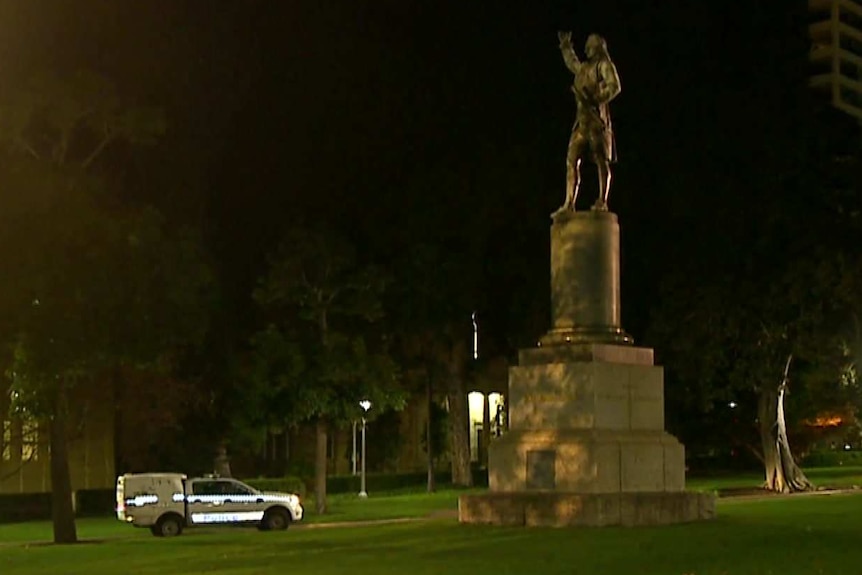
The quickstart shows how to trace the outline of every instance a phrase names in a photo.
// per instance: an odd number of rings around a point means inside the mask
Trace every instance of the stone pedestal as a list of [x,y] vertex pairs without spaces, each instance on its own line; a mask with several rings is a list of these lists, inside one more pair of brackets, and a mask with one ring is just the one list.
[[530,525],[650,525],[707,519],[714,515],[714,496],[685,492],[684,446],[664,430],[663,368],[654,365],[652,349],[635,347],[620,325],[619,284],[619,227],[614,213],[596,212],[566,212],[556,216],[551,232],[552,282],[551,291],[553,327],[536,348],[520,351],[518,365],[509,369],[509,432],[489,445],[489,494],[460,496],[459,517],[461,522]]
[[620,231],[616,215],[607,211],[574,212],[566,210],[555,214],[551,232],[551,282],[552,330],[541,340],[544,345],[579,342],[601,342],[631,344],[633,340],[621,327],[620,282]]

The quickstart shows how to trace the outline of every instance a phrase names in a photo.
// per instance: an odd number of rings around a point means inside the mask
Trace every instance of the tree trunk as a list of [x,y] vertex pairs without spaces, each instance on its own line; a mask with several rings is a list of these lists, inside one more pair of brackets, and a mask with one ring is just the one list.
[[449,363],[449,391],[448,395],[451,447],[452,483],[457,486],[467,487],[472,486],[472,477],[470,461],[469,429],[469,410],[464,376],[466,356],[464,346],[459,342],[453,345]]
[[72,501],[71,478],[68,458],[67,427],[67,403],[65,393],[61,386],[57,393],[53,409],[53,415],[49,430],[51,482],[52,486],[52,514],[54,542],[60,544],[77,543],[77,536],[74,512]]
[[466,393],[456,391],[449,393],[450,421],[450,434],[452,445],[451,453],[452,475],[453,485],[465,487],[472,486],[472,475],[471,471],[468,426],[468,409]]
[[452,445],[451,453],[452,481],[454,485],[468,487],[472,485],[472,477],[470,465],[470,457],[468,427],[468,410],[466,393],[456,391],[449,393],[450,421],[450,434]]
[[433,410],[433,393],[431,379],[426,380],[426,400],[427,410],[426,433],[427,474],[427,493],[433,493],[436,489],[434,467],[434,453],[432,435],[432,421],[431,421]]
[[318,514],[324,514],[326,511],[326,490],[327,468],[327,422],[322,418],[318,418],[316,424],[316,444],[315,467],[315,488],[316,510]]
[[[326,513],[326,490],[327,468],[327,421],[322,417],[318,417],[316,424],[316,444],[315,467],[315,488],[316,510],[318,514],[322,514]],[[320,331],[321,343],[324,349],[328,349],[328,329],[327,310],[322,306],[318,319]],[[318,291],[318,302],[323,295]]]
[[765,472],[765,489],[783,493],[811,490],[813,486],[794,460],[787,436],[784,409],[784,401],[792,355],[789,356],[786,363],[783,380],[776,390],[762,390],[759,400],[758,411]]

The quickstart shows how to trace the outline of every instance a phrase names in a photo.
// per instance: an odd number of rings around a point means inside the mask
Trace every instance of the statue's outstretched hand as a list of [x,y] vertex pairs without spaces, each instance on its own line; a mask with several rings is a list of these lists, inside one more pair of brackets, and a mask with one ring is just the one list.
[[565,32],[559,31],[558,33],[559,45],[560,49],[565,49],[571,47],[571,32]]

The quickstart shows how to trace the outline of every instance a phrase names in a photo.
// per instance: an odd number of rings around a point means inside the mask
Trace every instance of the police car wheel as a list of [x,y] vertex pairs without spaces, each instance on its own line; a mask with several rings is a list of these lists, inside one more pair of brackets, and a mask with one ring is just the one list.
[[169,537],[180,535],[182,532],[182,525],[180,519],[177,517],[171,516],[161,517],[156,525],[158,532],[158,536]]
[[265,530],[283,530],[288,528],[290,521],[290,519],[286,511],[279,509],[269,509],[266,513],[263,519],[263,523],[262,528]]

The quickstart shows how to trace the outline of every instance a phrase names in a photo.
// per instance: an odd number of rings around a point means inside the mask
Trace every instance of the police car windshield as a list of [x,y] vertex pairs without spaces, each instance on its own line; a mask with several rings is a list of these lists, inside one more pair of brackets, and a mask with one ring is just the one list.
[[193,482],[192,491],[194,495],[247,495],[254,494],[257,492],[246,485],[236,481],[230,480],[202,480]]

